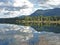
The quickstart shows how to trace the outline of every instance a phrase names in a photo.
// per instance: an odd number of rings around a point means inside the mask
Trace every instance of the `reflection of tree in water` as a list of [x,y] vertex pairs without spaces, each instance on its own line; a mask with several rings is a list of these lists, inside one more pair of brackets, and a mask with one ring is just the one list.
[[32,27],[36,30],[38,31],[42,31],[51,32],[60,33],[59,29],[60,30],[59,26],[60,28],[60,24],[43,24],[43,23],[39,25],[38,24],[30,26]]

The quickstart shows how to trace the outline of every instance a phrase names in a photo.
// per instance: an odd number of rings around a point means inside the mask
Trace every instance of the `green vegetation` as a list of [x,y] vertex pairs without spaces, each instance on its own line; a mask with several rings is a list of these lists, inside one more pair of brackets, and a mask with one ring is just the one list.
[[5,23],[18,24],[27,24],[25,25],[29,24],[33,23],[33,24],[37,23],[35,24],[44,23],[59,23],[60,25],[60,16],[44,16],[40,15],[42,16],[26,16],[22,17],[10,18],[0,19],[0,23]]
[[18,18],[16,21],[18,23],[27,23],[25,24],[32,23],[59,23],[60,25],[60,16],[27,16],[21,19]]
[[[42,31],[55,32],[60,32],[59,29],[60,31],[60,16],[26,16],[22,17],[10,18],[0,19],[0,23],[4,23],[13,24],[21,25],[30,26],[37,30],[38,31]],[[56,28],[56,29],[55,30],[55,28]]]

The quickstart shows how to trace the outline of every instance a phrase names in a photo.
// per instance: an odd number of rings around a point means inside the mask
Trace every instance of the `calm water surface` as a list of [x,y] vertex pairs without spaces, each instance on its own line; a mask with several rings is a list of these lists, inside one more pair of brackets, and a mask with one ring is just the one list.
[[[41,36],[45,37],[50,40],[50,42],[53,37],[54,39],[54,36],[57,37],[58,40],[57,41],[60,40],[60,34],[58,33],[57,35],[57,32],[60,32],[57,30],[60,30],[60,25],[57,24],[57,25],[52,24],[54,25],[48,25],[50,26],[46,25],[39,26],[41,25],[37,26],[39,25],[27,26],[25,26],[13,24],[0,24],[0,45],[40,45],[41,43],[40,42],[41,38],[40,40]],[[53,41],[55,41],[56,37],[54,40],[52,40]],[[54,34],[54,32],[55,32],[55,33]],[[60,42],[60,41],[59,41],[59,42]]]

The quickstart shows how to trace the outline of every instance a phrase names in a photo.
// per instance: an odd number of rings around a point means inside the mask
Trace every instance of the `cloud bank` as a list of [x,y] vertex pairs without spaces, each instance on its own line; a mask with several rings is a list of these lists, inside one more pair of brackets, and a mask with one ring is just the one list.
[[32,13],[33,8],[33,4],[27,0],[0,0],[0,18],[10,18],[19,16],[24,15],[28,15]]
[[24,15],[29,15],[35,11],[39,9],[45,10],[48,9],[60,8],[60,0],[0,0],[0,18],[11,18]]
[[37,0],[33,1],[35,0],[29,0],[35,5],[36,9],[38,8],[43,10],[56,8],[60,8],[60,0]]

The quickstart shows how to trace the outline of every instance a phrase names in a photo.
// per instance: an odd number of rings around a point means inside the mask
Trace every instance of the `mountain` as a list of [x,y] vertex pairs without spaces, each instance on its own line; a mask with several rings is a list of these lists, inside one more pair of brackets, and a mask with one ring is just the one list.
[[37,16],[41,15],[48,16],[59,16],[60,14],[60,8],[55,8],[55,9],[43,10],[38,9],[38,10],[31,14],[30,16]]

